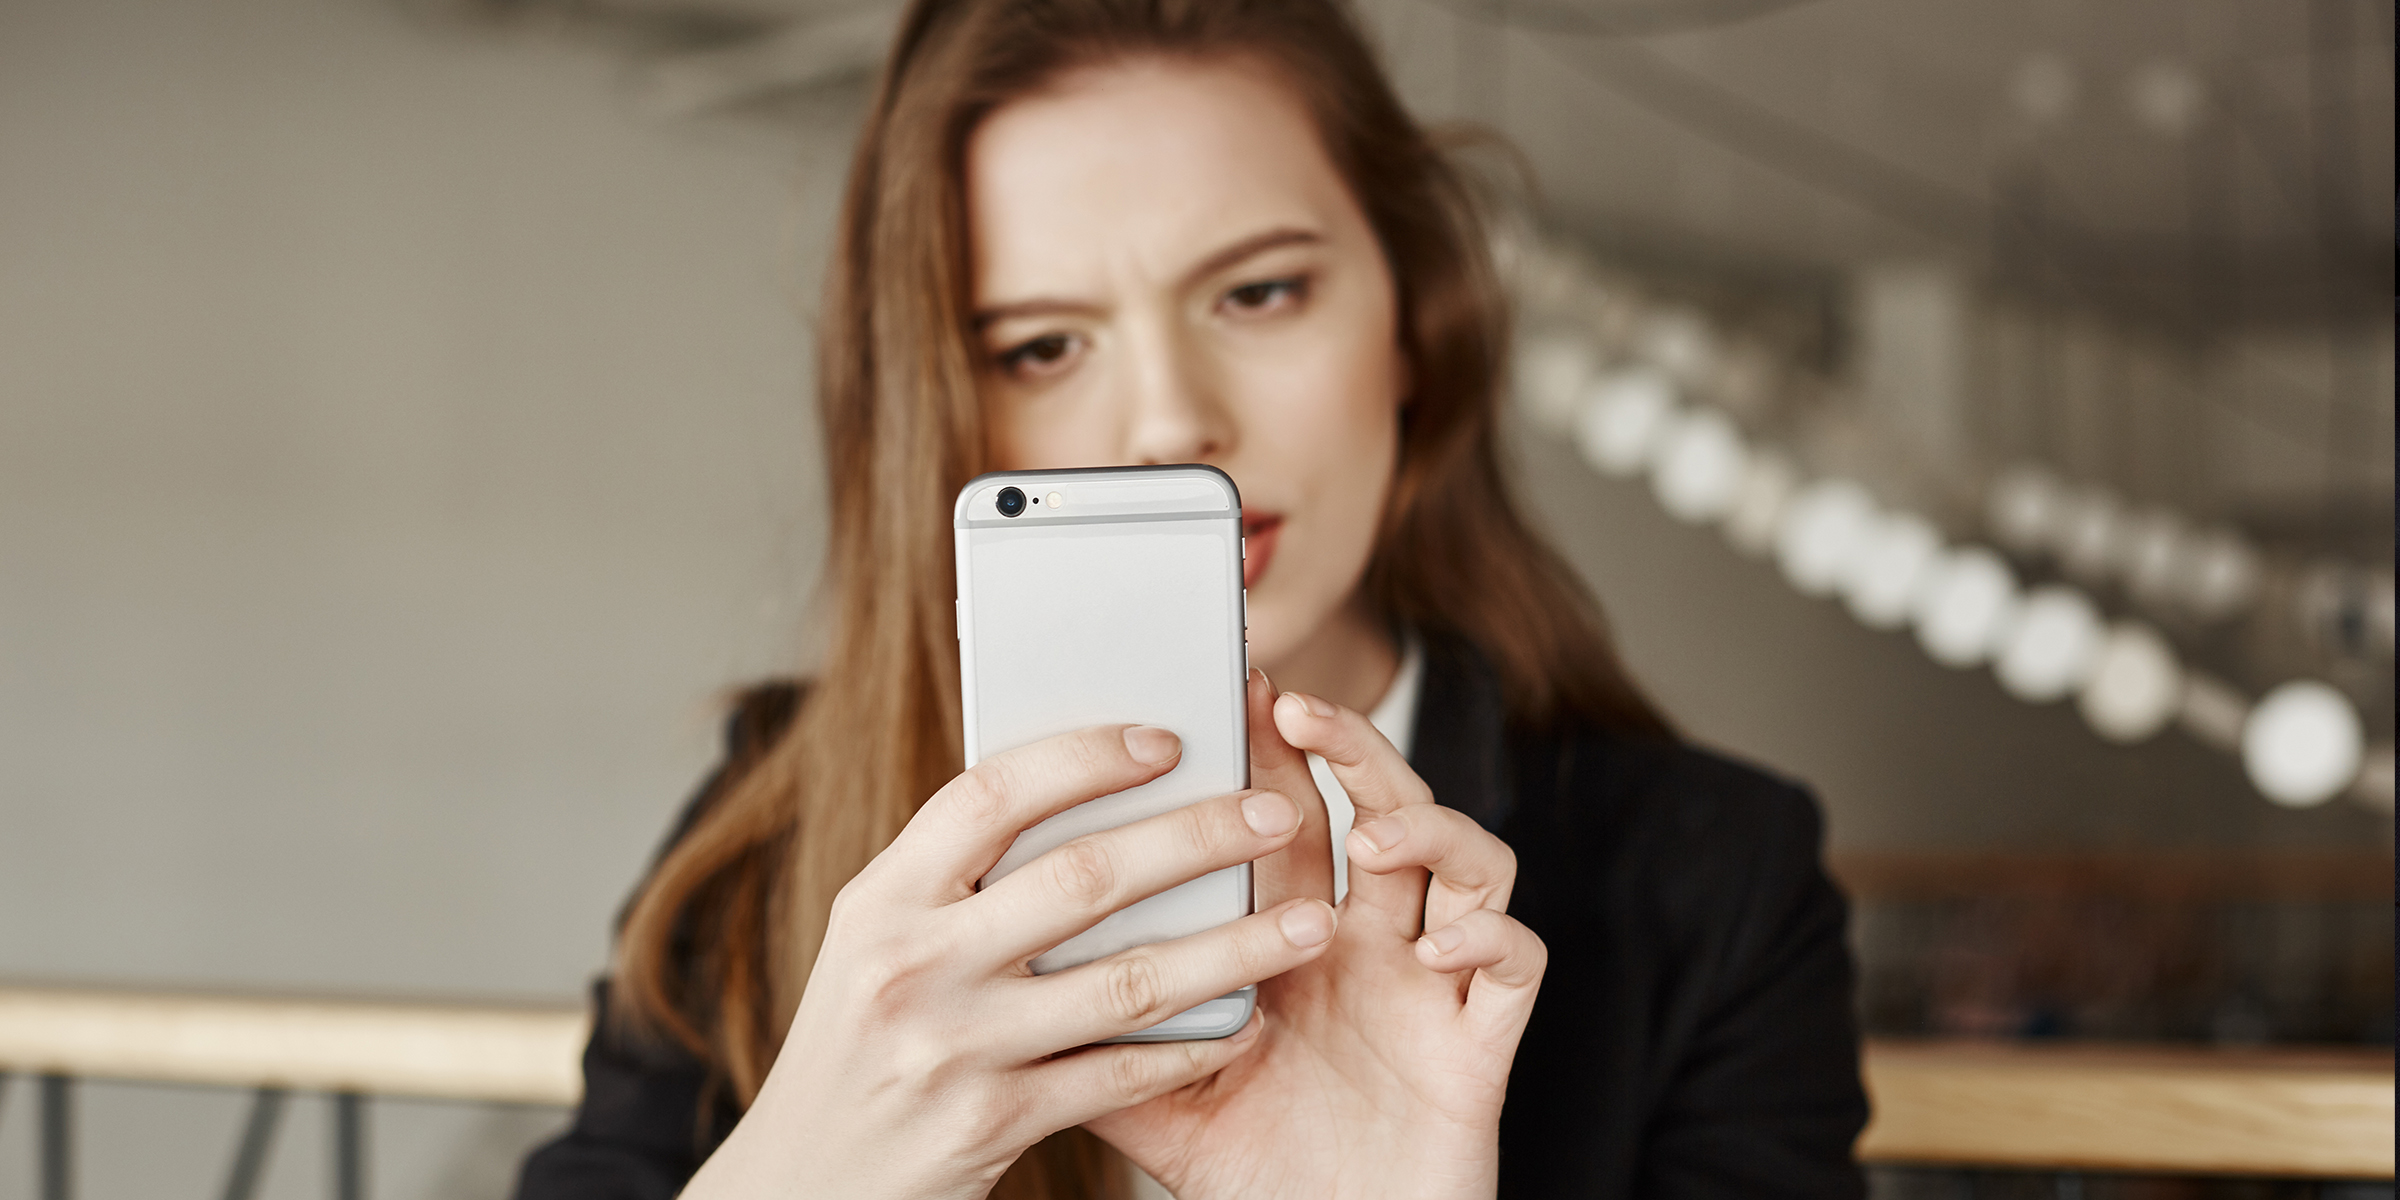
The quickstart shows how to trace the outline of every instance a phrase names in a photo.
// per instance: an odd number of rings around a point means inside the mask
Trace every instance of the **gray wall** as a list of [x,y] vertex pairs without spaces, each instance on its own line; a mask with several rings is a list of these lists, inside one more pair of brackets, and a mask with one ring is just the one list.
[[[556,43],[415,26],[386,4],[224,0],[201,5],[22,0],[0,7],[0,979],[566,1000],[604,963],[606,922],[680,798],[710,758],[720,688],[798,663],[821,539],[804,320],[853,110],[826,96],[806,122],[648,120],[632,112],[610,58]],[[1816,782],[1846,845],[2356,842],[2379,832],[2357,811],[2282,814],[2251,797],[2229,761],[2182,743],[2105,750],[2066,713],[2007,702],[1985,676],[1942,673],[1903,638],[1870,634],[1702,533],[1668,523],[1639,488],[1597,480],[1554,444],[1520,448],[1534,504],[1609,602],[1631,661],[1695,734]],[[93,1087],[84,1120],[84,1196],[161,1196],[210,1189],[230,1154],[239,1101],[220,1092]],[[554,1115],[389,1103],[378,1113],[378,1197],[487,1194]],[[322,1114],[304,1104],[268,1179],[274,1197],[321,1194]],[[21,1081],[0,1103],[0,1200],[30,1194],[30,1095]]]
[[[792,661],[821,546],[805,326],[793,280],[811,280],[848,123],[818,138],[762,122],[664,126],[629,113],[612,60],[575,47],[415,27],[388,4],[217,0],[205,5],[26,0],[0,7],[0,978],[394,994],[572,998],[604,961],[607,919],[712,749],[718,689]],[[235,1102],[213,1094],[105,1087],[90,1097],[84,1196],[162,1196],[213,1188],[231,1152]],[[496,1127],[514,1157],[525,1125],[454,1110],[386,1106],[377,1196],[468,1195],[443,1177]],[[0,1103],[0,1198],[29,1194],[30,1089],[20,1080]],[[269,1178],[276,1196],[324,1194],[311,1106]]]

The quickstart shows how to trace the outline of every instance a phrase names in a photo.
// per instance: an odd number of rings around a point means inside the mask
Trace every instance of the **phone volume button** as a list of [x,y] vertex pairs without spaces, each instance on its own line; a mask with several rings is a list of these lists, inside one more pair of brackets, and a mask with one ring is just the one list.
[[954,599],[954,637],[963,644],[963,609],[960,601]]

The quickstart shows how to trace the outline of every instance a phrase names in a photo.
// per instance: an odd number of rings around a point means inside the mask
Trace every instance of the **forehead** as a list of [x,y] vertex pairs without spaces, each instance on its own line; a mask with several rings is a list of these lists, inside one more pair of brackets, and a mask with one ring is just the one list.
[[1233,240],[1279,226],[1296,226],[1338,237],[1346,220],[1364,226],[1299,97],[1264,66],[1243,60],[1140,59],[1073,72],[1046,90],[1007,103],[983,121],[967,146],[966,185],[978,301],[1089,288],[1130,276],[1167,277]]

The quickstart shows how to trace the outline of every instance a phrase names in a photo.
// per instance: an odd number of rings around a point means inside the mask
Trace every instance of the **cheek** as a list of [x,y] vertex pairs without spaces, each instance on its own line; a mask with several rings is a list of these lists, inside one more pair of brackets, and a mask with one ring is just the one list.
[[1302,643],[1353,594],[1369,560],[1396,459],[1401,386],[1387,324],[1364,318],[1337,335],[1313,337],[1292,352],[1253,363],[1235,390],[1245,401],[1242,459],[1262,477],[1263,494],[1291,507],[1290,522],[1268,574],[1252,597],[1254,650],[1271,662]]
[[1113,464],[1115,416],[1091,404],[1086,381],[1075,380],[1037,395],[1015,396],[1005,385],[987,385],[980,394],[991,470],[1053,469]]
[[1287,466],[1310,465],[1312,475],[1334,473],[1354,478],[1361,472],[1389,471],[1390,456],[1366,453],[1372,444],[1388,449],[1395,438],[1401,387],[1390,322],[1369,305],[1362,311],[1324,313],[1315,328],[1300,330],[1272,353],[1232,355],[1238,376],[1226,391],[1240,400],[1244,449],[1257,448]]

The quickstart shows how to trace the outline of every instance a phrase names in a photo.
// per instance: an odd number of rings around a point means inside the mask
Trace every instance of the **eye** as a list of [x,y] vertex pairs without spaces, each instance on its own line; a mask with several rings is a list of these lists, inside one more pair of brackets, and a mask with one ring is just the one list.
[[1229,310],[1242,315],[1256,315],[1282,311],[1296,306],[1306,297],[1308,281],[1304,275],[1242,284],[1231,289],[1225,295],[1223,303]]
[[1001,351],[997,356],[997,363],[1004,372],[1017,377],[1033,377],[1054,372],[1070,358],[1076,348],[1077,338],[1072,334],[1054,333],[1033,338]]

